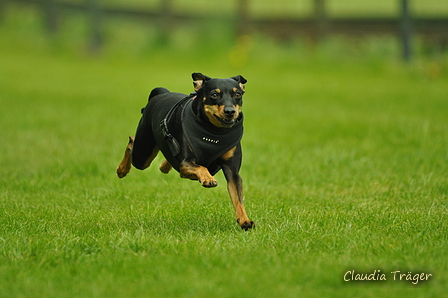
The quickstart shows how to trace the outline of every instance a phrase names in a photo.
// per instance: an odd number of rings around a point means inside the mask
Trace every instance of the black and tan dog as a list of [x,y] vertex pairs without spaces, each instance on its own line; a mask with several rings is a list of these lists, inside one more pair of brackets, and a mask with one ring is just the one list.
[[199,181],[203,187],[217,187],[217,182],[213,176],[222,168],[227,182],[227,187],[235,210],[237,222],[243,230],[247,230],[255,226],[254,222],[250,221],[246,213],[243,203],[242,179],[239,174],[242,158],[242,153],[240,141],[243,133],[242,97],[245,91],[244,85],[247,81],[241,75],[227,79],[212,79],[200,73],[192,73],[195,92],[189,95],[171,92],[164,88],[156,88],[150,93],[147,106],[142,111],[142,115],[134,138],[130,137],[123,159],[117,169],[118,178],[124,178],[131,169],[131,164],[138,169],[143,170],[149,166],[160,150],[165,158],[159,169],[162,173],[167,173],[173,168],[179,172],[181,177]]

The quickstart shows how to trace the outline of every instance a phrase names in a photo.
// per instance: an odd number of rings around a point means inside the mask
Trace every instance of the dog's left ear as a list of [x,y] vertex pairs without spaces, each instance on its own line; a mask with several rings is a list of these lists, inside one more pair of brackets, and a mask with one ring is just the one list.
[[243,92],[245,92],[245,88],[244,84],[248,82],[247,81],[243,76],[239,75],[231,78],[238,82],[240,87]]
[[205,82],[211,79],[210,77],[206,76],[201,73],[193,73],[192,76],[193,80],[194,90],[197,91],[202,88],[204,82]]

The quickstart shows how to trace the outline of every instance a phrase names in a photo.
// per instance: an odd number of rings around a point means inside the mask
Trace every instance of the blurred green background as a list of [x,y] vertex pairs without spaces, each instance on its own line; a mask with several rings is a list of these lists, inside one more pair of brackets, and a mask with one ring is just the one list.
[[[107,1],[91,0],[17,0],[3,1],[2,8],[3,30],[12,28],[8,37],[40,43],[42,47],[48,46],[57,51],[65,47],[72,51],[89,49],[93,51],[100,51],[104,54],[124,51],[122,55],[151,55],[152,51],[162,46],[187,51],[193,51],[202,43],[208,43],[201,51],[216,52],[232,45],[253,49],[263,47],[266,42],[273,41],[283,46],[292,44],[316,51],[316,44],[320,45],[344,43],[343,53],[358,50],[364,46],[371,50],[375,48],[388,47],[388,54],[399,56],[402,43],[403,30],[408,27],[411,35],[411,51],[417,57],[422,54],[439,54],[447,49],[447,33],[448,4],[441,0],[395,0],[385,0],[374,2],[347,0],[257,1],[247,0],[223,1],[219,4],[212,1],[196,0],[187,2],[174,0],[130,1],[111,0]],[[406,2],[411,20],[408,25],[403,18],[403,6]],[[252,43],[255,36],[264,39],[258,43]],[[249,38],[237,39],[242,35],[249,35]],[[391,52],[392,43],[396,46],[395,52]],[[384,51],[376,54],[385,55]],[[334,56],[343,54],[339,52]],[[371,41],[381,39],[377,42]]]
[[[0,214],[0,297],[328,297],[367,296],[444,297],[448,283],[448,208],[448,66],[447,35],[448,2],[440,0],[409,0],[411,16],[410,60],[403,59],[403,22],[399,1],[360,1],[350,0],[254,1],[140,1],[28,1],[1,1],[0,12]],[[151,88],[161,86],[182,93],[192,92],[191,72],[201,72],[212,77],[227,77],[242,74],[248,81],[244,98],[245,126],[242,169],[247,213],[258,224],[255,230],[245,233],[237,226],[222,174],[217,173],[218,188],[203,190],[198,183],[179,178],[177,174],[161,175],[156,165],[143,172],[133,169],[126,179],[116,179],[115,169],[122,157],[128,136],[133,134]],[[343,282],[347,270],[368,273],[378,270],[387,274],[387,282]],[[433,273],[433,279],[416,284],[393,281],[389,271]]]

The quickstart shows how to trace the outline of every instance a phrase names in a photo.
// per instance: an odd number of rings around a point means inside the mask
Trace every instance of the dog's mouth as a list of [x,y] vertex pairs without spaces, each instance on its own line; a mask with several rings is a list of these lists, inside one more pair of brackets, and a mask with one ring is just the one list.
[[236,122],[236,119],[233,119],[221,118],[216,115],[213,116],[215,116],[218,121],[219,119],[219,121],[223,127],[228,128],[232,127]]

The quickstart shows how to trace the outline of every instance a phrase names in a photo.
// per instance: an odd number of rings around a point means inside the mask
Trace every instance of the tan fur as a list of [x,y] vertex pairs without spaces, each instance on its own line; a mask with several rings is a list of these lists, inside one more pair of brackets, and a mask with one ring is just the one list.
[[236,112],[235,114],[236,116],[234,117],[235,119],[239,117],[239,115],[241,112],[241,106],[239,105],[235,105],[234,107]]
[[121,162],[118,167],[117,166],[116,172],[119,178],[124,178],[129,172],[130,171],[132,162],[131,157],[131,152],[133,147],[134,141],[134,137],[129,137],[129,141],[127,146],[125,150],[124,156]]
[[211,175],[207,168],[203,166],[198,165],[192,162],[183,161],[180,165],[179,169],[180,171],[180,175],[182,178],[186,178],[194,180],[199,180],[199,181],[202,185],[203,186],[208,187],[212,187],[217,186],[217,182],[215,178]]
[[208,105],[204,105],[204,110],[206,114],[207,117],[211,123],[217,127],[223,127],[223,126],[219,120],[213,115],[215,115],[221,118],[225,118],[221,115],[223,114],[224,106]]
[[[124,156],[121,162],[118,167],[117,166],[116,172],[119,178],[122,178],[126,176],[130,171],[132,163],[132,156],[131,154],[134,143],[135,138],[130,136],[129,138],[129,142],[125,150]],[[159,149],[156,145],[156,148],[155,146],[151,155],[145,163],[143,169],[145,169],[150,166],[151,163],[157,155],[159,151]]]
[[172,168],[171,164],[166,160],[164,160],[161,164],[159,168],[159,170],[163,173],[167,174]]
[[227,160],[233,157],[236,149],[236,146],[234,147],[225,153],[221,156],[221,159],[226,160]]
[[229,181],[228,186],[227,184],[228,191],[232,201],[235,211],[236,218],[239,225],[242,226],[247,225],[251,225],[251,222],[248,217],[245,210],[243,202],[243,198],[242,189],[238,189],[238,188],[234,181]]
[[193,81],[194,89],[196,91],[197,91],[202,87],[203,81],[204,80],[196,80],[198,81]]
[[[204,110],[206,114],[207,117],[211,123],[217,127],[224,127],[221,122],[217,119],[216,119],[215,115],[221,119],[225,119],[226,117],[224,110],[224,106],[210,105],[204,105]],[[235,115],[234,113],[233,119],[237,119],[238,118],[240,113],[241,113],[241,107],[240,105],[236,105],[235,107],[234,105],[235,111]]]

